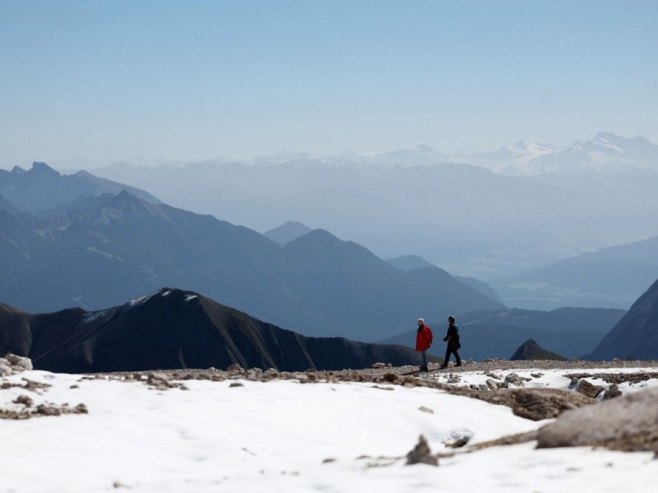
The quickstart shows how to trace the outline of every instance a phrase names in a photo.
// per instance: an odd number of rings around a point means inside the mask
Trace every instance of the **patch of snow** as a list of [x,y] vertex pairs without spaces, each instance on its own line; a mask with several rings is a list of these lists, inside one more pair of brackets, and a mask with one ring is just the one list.
[[184,299],[187,303],[188,302],[198,298],[198,295],[190,294],[189,294],[184,297]]
[[[190,390],[156,391],[143,383],[102,380],[80,380],[80,376],[34,371],[0,379],[19,383],[23,377],[53,385],[40,393],[29,393],[35,402],[86,403],[90,414],[35,418],[24,421],[0,420],[0,433],[6,453],[0,463],[3,491],[91,492],[112,490],[117,485],[139,492],[297,492],[320,491],[436,492],[438,485],[449,491],[519,492],[538,491],[645,491],[658,474],[658,464],[649,453],[628,454],[585,448],[536,450],[532,442],[440,459],[439,467],[421,465],[405,466],[404,457],[423,433],[433,451],[444,451],[446,441],[472,434],[472,443],[538,428],[542,424],[514,416],[510,409],[430,389],[393,386],[390,392],[366,383],[331,383],[301,384],[294,381],[257,382],[242,380],[216,382],[200,380],[185,381]],[[7,408],[23,390],[12,387],[0,392],[0,407]],[[553,373],[545,371],[545,383],[564,384]],[[232,381],[244,386],[230,388]],[[434,412],[421,412],[420,406]]]

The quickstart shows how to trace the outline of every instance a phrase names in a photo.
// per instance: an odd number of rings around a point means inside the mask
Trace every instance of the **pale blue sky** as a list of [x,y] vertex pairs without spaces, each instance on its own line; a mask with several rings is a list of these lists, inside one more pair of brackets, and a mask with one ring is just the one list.
[[443,151],[483,150],[522,140],[564,143],[592,137],[599,130],[658,139],[658,3],[654,1],[491,1],[246,1],[0,1],[0,155],[21,160],[55,160],[77,155],[101,159],[159,155],[173,159],[200,159],[214,156],[249,157],[283,148],[317,154],[377,151],[425,143]]

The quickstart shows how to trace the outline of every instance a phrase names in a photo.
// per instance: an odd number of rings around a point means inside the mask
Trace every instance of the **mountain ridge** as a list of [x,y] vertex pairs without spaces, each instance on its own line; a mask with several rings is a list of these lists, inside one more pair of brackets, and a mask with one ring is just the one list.
[[369,367],[376,362],[390,362],[395,365],[416,363],[416,352],[408,348],[361,343],[341,338],[309,338],[264,322],[194,292],[162,287],[154,293],[108,309],[90,312],[77,308],[46,314],[27,314],[0,304],[0,350],[3,354],[8,351],[31,358],[36,368],[50,371],[74,373],[190,368],[226,367],[235,363],[245,368],[274,368],[285,371],[302,371],[310,368],[328,370]]

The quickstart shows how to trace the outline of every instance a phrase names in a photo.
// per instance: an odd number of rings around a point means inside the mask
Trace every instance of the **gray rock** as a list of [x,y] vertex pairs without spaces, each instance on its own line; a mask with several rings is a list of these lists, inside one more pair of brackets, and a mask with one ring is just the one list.
[[8,376],[12,374],[13,372],[11,367],[7,365],[3,364],[0,364],[0,377],[4,376]]
[[386,364],[382,362],[377,362],[372,365],[373,370],[374,369],[377,369],[386,368]]
[[500,387],[501,383],[494,380],[495,379],[489,378],[486,381],[486,385],[487,385],[489,389],[494,390],[498,389]]
[[616,398],[621,396],[622,395],[622,391],[620,391],[617,384],[613,384],[609,386],[609,388],[604,392],[603,396],[603,400],[608,400]]
[[597,404],[566,412],[555,421],[539,429],[538,436],[538,448],[573,446],[604,446],[611,449],[629,451],[658,451],[658,387]]
[[427,442],[423,435],[420,435],[419,440],[415,447],[407,454],[407,465],[419,464],[420,463],[438,466],[438,459],[432,455],[431,456],[431,451]]
[[596,398],[605,388],[599,385],[595,385],[585,379],[582,379],[578,381],[574,389],[582,394],[592,398]]
[[16,355],[11,353],[7,353],[4,358],[10,363],[10,365],[22,371],[29,371],[33,370],[32,362],[29,358]]
[[511,384],[519,387],[524,386],[523,380],[521,378],[518,374],[514,373],[509,373],[511,374],[506,375],[505,380],[504,380],[508,385]]

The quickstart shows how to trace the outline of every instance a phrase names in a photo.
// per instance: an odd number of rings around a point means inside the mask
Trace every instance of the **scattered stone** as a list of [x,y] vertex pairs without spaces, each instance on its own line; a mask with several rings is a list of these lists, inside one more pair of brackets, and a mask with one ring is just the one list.
[[444,442],[445,446],[449,448],[459,448],[463,447],[468,444],[471,439],[473,435],[470,431],[463,431],[459,432],[453,432],[451,438]]
[[336,459],[334,458],[325,458],[322,462],[322,464],[326,464],[336,462]]
[[577,381],[584,378],[594,378],[602,380],[609,384],[631,383],[632,384],[641,382],[652,379],[658,379],[658,372],[635,372],[613,373],[576,373],[564,375]]
[[407,454],[407,465],[412,465],[421,463],[436,466],[438,466],[438,459],[431,454],[431,451],[427,442],[423,435],[419,435],[419,440],[415,447]]
[[242,387],[244,386],[244,384],[239,382],[231,382],[229,386],[229,388]]
[[511,374],[506,375],[504,381],[506,383],[509,385],[511,384],[520,387],[524,386],[524,384],[521,378],[518,374],[514,373],[509,373]]
[[488,385],[484,384],[480,384],[476,387],[480,390],[486,391],[490,390],[490,387]]
[[616,398],[621,396],[622,395],[622,391],[620,391],[617,384],[613,384],[609,386],[609,387],[603,394],[603,400],[608,400]]
[[585,379],[582,379],[577,382],[575,389],[576,391],[591,398],[596,398],[605,388],[599,385],[595,385]]
[[496,390],[501,387],[501,383],[496,381],[492,378],[488,378],[486,381],[486,383],[487,387],[491,390]]
[[386,364],[382,362],[375,362],[372,366],[373,369],[379,369],[386,368]]
[[233,363],[227,367],[226,371],[230,373],[246,373],[246,370],[238,363]]
[[536,373],[531,373],[531,375],[532,377],[537,379],[542,377],[543,375],[543,373],[538,372]]
[[395,382],[398,378],[398,377],[399,376],[394,373],[385,373],[382,378],[386,381],[391,383]]
[[450,374],[448,378],[447,383],[451,384],[455,384],[460,382],[461,381],[461,377],[457,374],[451,373]]
[[431,414],[434,414],[434,410],[430,408],[424,406],[420,406],[418,409],[419,411]]
[[13,403],[25,405],[23,406],[27,407],[32,407],[33,403],[33,401],[29,396],[22,394],[24,395],[19,395],[13,402]]

